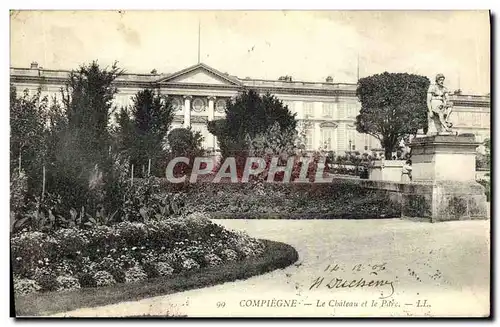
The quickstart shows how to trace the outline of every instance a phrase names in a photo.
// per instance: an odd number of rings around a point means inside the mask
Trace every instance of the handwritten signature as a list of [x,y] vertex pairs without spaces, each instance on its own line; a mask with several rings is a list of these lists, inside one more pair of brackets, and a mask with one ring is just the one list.
[[[394,281],[389,279],[367,279],[362,277],[348,278],[341,278],[338,276],[331,277],[319,276],[313,282],[310,286],[309,290],[320,288],[322,285],[328,289],[351,288],[381,288],[390,290],[390,294],[381,296],[380,299],[384,299],[392,296],[395,292]],[[352,267],[351,272],[354,273],[366,271],[370,271],[370,274],[376,275],[386,269],[386,263],[375,265],[367,265],[357,264]],[[323,272],[338,274],[345,269],[337,264],[329,264]]]
[[[390,288],[390,294],[385,296],[381,296],[380,299],[384,299],[389,297],[393,295],[395,291],[394,286],[394,282],[390,280],[381,279],[377,280],[367,280],[362,277],[357,279],[350,279],[352,280],[342,278],[334,277],[329,280],[325,285],[328,289],[349,288],[363,288],[367,287],[378,288],[383,288],[381,287]],[[308,289],[311,290],[314,288],[318,288],[325,283],[325,277],[317,277]]]

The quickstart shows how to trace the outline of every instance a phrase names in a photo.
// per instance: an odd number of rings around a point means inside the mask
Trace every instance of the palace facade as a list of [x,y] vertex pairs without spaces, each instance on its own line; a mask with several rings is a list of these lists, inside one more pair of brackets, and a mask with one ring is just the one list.
[[[356,132],[354,123],[361,106],[356,96],[356,83],[335,83],[330,76],[323,81],[313,82],[295,81],[289,76],[283,76],[276,80],[241,78],[224,73],[201,63],[170,74],[159,74],[154,71],[150,74],[124,74],[115,81],[119,91],[115,98],[115,105],[120,106],[131,105],[133,96],[142,89],[147,88],[159,89],[162,93],[172,97],[176,114],[172,128],[191,126],[193,130],[200,131],[204,138],[204,148],[217,151],[217,139],[207,131],[207,122],[224,116],[226,100],[237,95],[243,89],[253,89],[261,93],[269,92],[279,98],[296,116],[306,135],[306,146],[308,150],[325,149],[341,154],[349,150],[357,150],[361,152],[380,150],[380,142],[374,137]],[[479,143],[490,137],[490,96],[456,94],[451,99],[455,105],[451,120],[455,129],[461,133],[474,133]],[[68,75],[69,71],[44,69],[33,62],[30,68],[10,68],[11,82],[19,92],[27,89],[31,92],[41,88],[43,95],[55,96],[61,100],[60,89]]]

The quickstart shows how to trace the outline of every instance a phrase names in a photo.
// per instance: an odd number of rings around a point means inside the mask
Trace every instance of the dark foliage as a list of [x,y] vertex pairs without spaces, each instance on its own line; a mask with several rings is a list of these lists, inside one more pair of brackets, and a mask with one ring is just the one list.
[[385,158],[389,161],[392,157],[392,153],[403,138],[408,135],[416,135],[418,129],[427,129],[427,107],[426,102],[427,92],[430,82],[427,77],[404,73],[386,73],[361,78],[358,83],[357,95],[361,103],[360,113],[356,118],[356,127],[358,132],[372,135],[380,141],[385,150]]
[[174,117],[173,109],[169,98],[151,89],[145,89],[138,92],[133,98],[133,104],[129,110],[130,114],[128,113],[127,108],[121,108],[120,112],[116,115],[118,126],[116,133],[118,150],[122,153],[126,154],[130,159],[130,164],[135,166],[135,175],[139,177],[146,177],[149,167],[149,160],[151,160],[150,174],[158,176],[163,173],[164,159],[166,155],[165,146],[166,137]]
[[250,90],[241,93],[238,97],[227,101],[226,107],[225,111],[226,115],[225,119],[212,121],[208,125],[208,131],[217,137],[223,157],[234,156],[248,150],[247,138],[253,139],[259,134],[263,134],[276,123],[278,123],[281,131],[284,132],[296,129],[297,123],[295,116],[282,102],[273,95],[267,94],[261,96],[256,91]]

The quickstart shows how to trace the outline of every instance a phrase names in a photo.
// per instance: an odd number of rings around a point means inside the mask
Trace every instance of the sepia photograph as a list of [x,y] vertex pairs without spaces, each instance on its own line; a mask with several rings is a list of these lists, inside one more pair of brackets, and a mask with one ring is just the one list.
[[491,11],[481,10],[10,10],[9,88],[10,268],[11,317],[17,318],[419,318],[491,318],[491,180]]

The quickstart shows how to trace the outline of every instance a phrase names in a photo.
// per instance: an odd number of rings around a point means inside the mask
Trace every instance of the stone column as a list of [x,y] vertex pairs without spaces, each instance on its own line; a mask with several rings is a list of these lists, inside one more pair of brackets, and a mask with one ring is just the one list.
[[332,152],[333,150],[336,154],[337,156],[339,153],[338,134],[338,124],[337,127],[333,128],[332,131],[332,137],[331,144]]
[[186,96],[184,96],[184,128],[187,128],[191,126],[191,104],[192,96],[188,95]]
[[214,108],[214,104],[216,99],[217,98],[213,96],[209,96],[208,99],[208,121],[214,120],[215,115]]
[[[211,121],[215,119],[214,104],[216,99],[217,98],[213,96],[209,96],[208,99],[208,121]],[[213,149],[214,151],[216,147],[216,143],[215,136],[210,133],[208,133],[207,138],[207,147]]]

